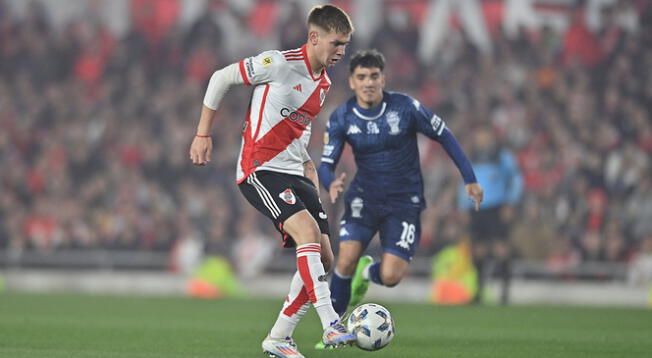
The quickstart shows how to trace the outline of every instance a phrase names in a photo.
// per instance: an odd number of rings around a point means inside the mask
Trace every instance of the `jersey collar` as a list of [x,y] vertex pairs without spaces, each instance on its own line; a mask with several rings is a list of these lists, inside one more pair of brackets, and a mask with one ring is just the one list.
[[380,118],[384,113],[386,109],[387,104],[384,99],[380,104],[373,108],[367,109],[360,107],[357,103],[354,97],[354,104],[352,109],[355,115],[365,120],[374,120]]
[[306,66],[307,66],[307,70],[312,79],[315,81],[321,80],[323,77],[325,72],[325,68],[323,69],[318,77],[315,77],[311,68],[311,66],[308,57],[306,44],[304,44],[301,48],[301,52],[303,55]]

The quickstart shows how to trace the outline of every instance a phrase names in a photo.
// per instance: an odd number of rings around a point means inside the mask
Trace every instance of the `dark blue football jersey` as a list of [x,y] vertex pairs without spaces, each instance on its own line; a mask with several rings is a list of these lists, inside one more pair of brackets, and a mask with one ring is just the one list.
[[417,141],[417,133],[421,133],[437,141],[446,128],[444,121],[420,104],[416,99],[402,93],[384,92],[383,101],[375,108],[366,110],[358,106],[355,97],[338,107],[329,118],[325,135],[323,153],[321,162],[331,164],[334,168],[339,160],[345,144],[348,143],[352,148],[358,170],[346,194],[364,197],[368,200],[388,202],[388,198],[407,198],[411,205],[425,206],[423,195],[423,185]]

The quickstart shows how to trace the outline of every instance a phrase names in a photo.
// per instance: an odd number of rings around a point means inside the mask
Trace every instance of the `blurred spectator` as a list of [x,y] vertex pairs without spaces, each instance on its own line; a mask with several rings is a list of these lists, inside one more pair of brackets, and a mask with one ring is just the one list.
[[511,232],[510,239],[515,250],[516,257],[534,261],[544,261],[553,254],[556,237],[556,233],[552,225],[550,218],[545,215],[535,199],[531,196],[523,203],[523,214],[520,220],[516,220]]
[[[59,25],[40,1],[31,1],[20,16],[11,11],[9,3],[0,0],[0,248],[17,257],[27,251],[112,249],[168,252],[190,237],[201,241],[204,252],[231,253],[233,238],[245,234],[239,226],[245,206],[235,193],[234,173],[247,89],[234,90],[217,117],[221,140],[216,142],[214,160],[208,170],[195,170],[186,158],[188,133],[193,133],[198,100],[203,94],[208,72],[265,48],[289,48],[300,45],[306,24],[291,14],[304,12],[305,2],[265,1],[246,6],[234,1],[211,1],[185,26],[180,23],[180,1],[131,1],[130,30],[117,36],[97,17],[76,18]],[[447,120],[461,144],[469,146],[477,126],[497,127],[496,146],[510,148],[522,169],[526,202],[511,209],[514,225],[511,239],[522,258],[544,260],[552,271],[562,271],[587,260],[637,263],[652,233],[652,75],[652,3],[620,0],[602,7],[598,21],[588,27],[583,5],[556,14],[560,22],[543,22],[530,1],[506,1],[505,7],[521,6],[519,18],[504,33],[494,23],[500,21],[500,2],[467,1],[465,6],[448,2],[386,2],[378,12],[380,25],[367,37],[388,56],[395,69],[389,69],[388,86],[410,93]],[[466,229],[455,211],[456,172],[453,165],[435,165],[442,152],[421,142],[428,209],[421,252],[433,252]],[[491,10],[491,36],[483,37],[465,20]],[[333,71],[332,103],[348,91],[344,69]],[[440,22],[430,23],[436,6],[448,7]],[[444,37],[422,36],[424,29],[440,28]],[[312,137],[320,138],[325,125],[316,120]],[[469,5],[483,11],[451,16]],[[265,227],[251,237],[276,236]],[[353,162],[349,153],[343,153],[342,164]],[[194,187],[210,188],[209,192],[198,192]],[[197,233],[184,229],[189,224]]]
[[588,28],[586,23],[584,7],[578,7],[572,10],[571,20],[570,25],[564,36],[564,51],[562,56],[562,60],[565,65],[570,66],[577,60],[581,65],[591,68],[597,65],[601,59],[602,55],[602,51],[598,45],[598,41],[593,33]]

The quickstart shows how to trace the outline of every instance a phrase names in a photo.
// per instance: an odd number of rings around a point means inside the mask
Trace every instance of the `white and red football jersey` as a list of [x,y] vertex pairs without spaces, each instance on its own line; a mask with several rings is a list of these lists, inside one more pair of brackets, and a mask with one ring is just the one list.
[[243,133],[243,138],[237,168],[237,183],[241,182],[251,173],[258,170],[267,170],[303,176],[303,163],[308,160],[307,147],[311,130],[311,122],[318,114],[322,107],[331,82],[325,70],[318,77],[314,77],[307,56],[305,45],[301,48],[285,51],[266,51],[257,56],[247,58],[239,62],[240,73],[246,84],[255,86],[247,113]]

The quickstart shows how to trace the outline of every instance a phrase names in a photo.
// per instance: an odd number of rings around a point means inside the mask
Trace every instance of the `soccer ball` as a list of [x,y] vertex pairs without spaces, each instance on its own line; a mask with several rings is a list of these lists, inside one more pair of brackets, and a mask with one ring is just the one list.
[[347,328],[357,336],[356,344],[359,348],[370,351],[378,350],[388,345],[395,335],[395,327],[389,311],[384,307],[380,305],[372,303],[366,303],[357,307],[352,311],[347,320]]

